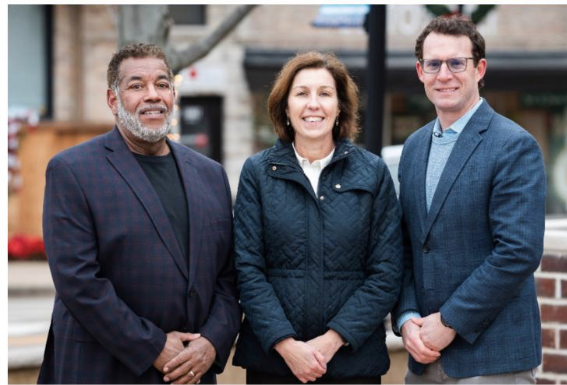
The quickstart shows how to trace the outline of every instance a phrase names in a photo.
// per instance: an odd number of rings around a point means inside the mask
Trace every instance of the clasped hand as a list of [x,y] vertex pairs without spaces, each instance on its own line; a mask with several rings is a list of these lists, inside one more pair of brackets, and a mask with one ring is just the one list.
[[166,344],[158,357],[154,362],[154,366],[164,374],[164,381],[181,384],[186,383],[190,384],[199,383],[201,376],[207,372],[212,364],[216,355],[216,351],[213,345],[205,338],[199,334],[185,333],[174,331],[167,334]]
[[324,334],[306,342],[294,340],[293,338],[287,338],[275,345],[275,349],[284,359],[287,365],[295,376],[303,383],[312,382],[324,375],[327,369],[327,364],[342,345],[342,340],[339,334],[333,330],[329,330]]
[[456,336],[456,332],[452,329],[445,326],[441,323],[439,311],[423,318],[413,318],[403,324],[401,332],[404,346],[416,361],[425,364],[432,363],[440,357],[440,352],[452,342]]

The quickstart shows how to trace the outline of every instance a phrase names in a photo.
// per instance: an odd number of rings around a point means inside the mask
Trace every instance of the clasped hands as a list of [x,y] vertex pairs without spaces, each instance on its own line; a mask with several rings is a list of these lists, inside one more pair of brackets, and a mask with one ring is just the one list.
[[428,364],[437,360],[441,354],[440,352],[452,342],[456,336],[456,331],[441,324],[440,313],[437,312],[423,318],[413,318],[405,322],[402,327],[401,332],[404,346],[416,361],[424,364]]
[[207,372],[212,364],[216,355],[216,350],[210,341],[198,334],[188,333],[183,333],[175,331],[167,333],[166,343],[162,351],[153,364],[155,368],[165,374],[163,381],[182,384],[186,383],[190,384],[199,383],[201,376]]
[[333,330],[328,330],[326,333],[306,342],[296,340],[292,338],[286,338],[275,345],[275,350],[281,355],[292,372],[302,383],[312,382],[326,373],[328,363],[343,344],[343,340],[339,334]]

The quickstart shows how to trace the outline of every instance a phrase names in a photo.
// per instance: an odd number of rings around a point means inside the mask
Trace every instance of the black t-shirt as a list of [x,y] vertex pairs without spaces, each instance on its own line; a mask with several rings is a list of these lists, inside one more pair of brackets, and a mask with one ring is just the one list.
[[187,259],[187,266],[189,266],[189,258],[188,254],[189,240],[189,224],[187,200],[181,177],[175,161],[171,152],[165,156],[149,156],[134,154],[136,159],[142,168],[152,185],[159,198],[171,224],[180,247],[183,254]]

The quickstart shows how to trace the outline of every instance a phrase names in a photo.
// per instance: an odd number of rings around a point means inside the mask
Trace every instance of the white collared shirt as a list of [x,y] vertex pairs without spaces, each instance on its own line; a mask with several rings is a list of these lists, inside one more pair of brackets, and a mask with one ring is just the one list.
[[318,183],[322,170],[331,162],[335,149],[334,147],[331,152],[325,157],[322,159],[316,160],[310,163],[308,159],[302,157],[297,151],[295,147],[294,143],[292,143],[293,148],[297,159],[304,173],[307,177],[311,184],[316,195],[318,191]]

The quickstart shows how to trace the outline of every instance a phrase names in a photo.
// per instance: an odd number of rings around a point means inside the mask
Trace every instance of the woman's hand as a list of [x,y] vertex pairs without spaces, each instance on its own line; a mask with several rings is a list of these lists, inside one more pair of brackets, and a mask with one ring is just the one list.
[[326,363],[328,363],[334,356],[338,350],[342,347],[344,343],[342,338],[335,330],[329,329],[326,333],[311,340],[306,343],[310,345],[317,349],[324,357]]
[[287,365],[295,376],[303,383],[307,383],[309,381],[314,381],[326,372],[326,366],[325,357],[314,347],[302,341],[297,341],[292,338],[288,338],[281,341],[275,345],[275,349],[284,359]]

